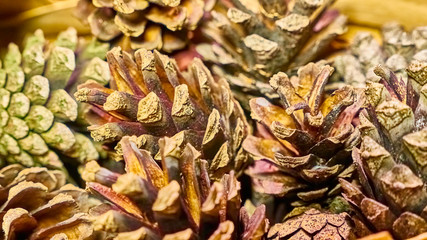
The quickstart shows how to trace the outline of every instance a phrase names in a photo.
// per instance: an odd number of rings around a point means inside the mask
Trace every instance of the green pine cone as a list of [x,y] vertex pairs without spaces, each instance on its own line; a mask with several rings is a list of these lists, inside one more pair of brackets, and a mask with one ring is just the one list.
[[83,162],[87,160],[98,159],[99,154],[91,140],[82,133],[75,132],[69,126],[78,119],[79,111],[84,111],[84,106],[78,104],[72,96],[76,84],[89,80],[93,80],[105,85],[109,80],[110,76],[107,63],[103,60],[110,45],[93,41],[86,43],[78,39],[76,29],[70,28],[60,34],[55,41],[49,42],[45,39],[42,31],[38,30],[27,38],[21,52],[17,44],[11,43],[0,67],[0,158],[1,164],[19,163],[25,166],[46,166],[52,168],[62,168],[62,163],[59,159],[58,154]]

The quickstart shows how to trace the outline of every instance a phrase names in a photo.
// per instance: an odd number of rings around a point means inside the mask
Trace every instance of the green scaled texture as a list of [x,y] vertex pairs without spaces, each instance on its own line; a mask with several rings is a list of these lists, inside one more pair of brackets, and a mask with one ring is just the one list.
[[78,119],[79,111],[84,111],[85,106],[77,103],[72,96],[76,84],[90,80],[106,85],[109,81],[110,77],[107,63],[103,60],[110,45],[94,41],[85,41],[77,37],[76,29],[71,28],[59,34],[56,40],[50,42],[45,39],[42,31],[38,30],[26,38],[21,51],[15,43],[10,44],[0,67],[0,160],[2,165],[14,163],[18,163],[28,167],[35,166],[45,166],[51,168],[63,168],[63,163],[58,159],[62,157],[82,162],[99,158],[99,154],[91,140],[82,133],[78,132],[79,127],[74,122]]

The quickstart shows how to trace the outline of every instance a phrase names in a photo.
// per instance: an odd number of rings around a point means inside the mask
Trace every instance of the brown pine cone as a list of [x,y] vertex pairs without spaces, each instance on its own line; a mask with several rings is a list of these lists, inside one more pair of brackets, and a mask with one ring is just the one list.
[[87,239],[93,235],[92,225],[86,213],[89,207],[90,202],[87,194],[84,190],[69,184],[66,185],[65,175],[60,171],[37,167],[29,168],[24,168],[20,165],[14,164],[0,169],[0,195],[1,209],[2,239],[12,240],[17,239],[43,240],[46,239]]
[[[249,136],[243,143],[244,149],[251,154],[255,162],[246,172],[251,177],[254,196],[258,201],[266,204],[271,214],[290,212],[295,207],[308,205],[312,203],[321,204],[323,208],[330,204],[338,208],[334,210],[340,212],[344,210],[338,203],[343,201],[339,198],[332,201],[340,192],[338,178],[351,178],[354,168],[352,164],[351,153],[352,148],[360,142],[360,132],[354,128],[352,121],[362,105],[364,97],[362,92],[351,87],[346,87],[327,95],[323,90],[333,70],[330,66],[322,66],[311,63],[299,69],[298,77],[294,76],[289,79],[285,73],[278,73],[271,78],[270,83],[280,96],[282,106],[275,105],[263,98],[255,98],[250,101],[252,119],[258,121],[258,136]],[[275,211],[274,197],[287,211]],[[284,216],[277,216],[279,220]]]
[[323,54],[333,48],[329,45],[337,36],[345,32],[346,17],[342,16],[335,10],[330,10],[329,6],[335,1],[331,0],[300,0],[292,1],[270,0],[237,0],[233,1],[219,0],[211,14],[211,18],[200,30],[215,43],[209,44],[205,43],[198,45],[196,49],[206,62],[213,62],[212,70],[214,74],[225,78],[230,84],[237,98],[245,109],[249,109],[247,103],[253,96],[261,96],[276,100],[277,95],[268,84],[268,80],[275,74],[281,72],[289,73],[294,69],[316,60]]
[[[188,142],[202,154],[202,158],[208,160],[208,170],[211,178],[220,179],[224,173],[234,170],[238,175],[247,164],[247,154],[241,149],[241,144],[249,131],[249,127],[240,105],[234,99],[226,81],[222,79],[214,79],[208,70],[199,59],[195,59],[188,72],[179,72],[175,61],[156,51],[150,51],[143,49],[137,50],[134,56],[115,48],[106,55],[113,77],[110,89],[91,82],[81,85],[75,95],[78,101],[89,103],[93,105],[93,115],[86,118],[93,124],[89,129],[94,140],[107,142],[106,147],[112,148],[125,136],[135,136],[138,148],[145,149],[156,155],[155,159],[159,160],[158,143],[159,138],[167,136],[172,138],[184,147]],[[122,158],[120,143],[116,148],[118,152],[118,159]]]
[[162,50],[166,52],[170,52],[184,48],[201,20],[205,12],[212,8],[215,1],[194,0],[176,1],[163,0],[157,1],[125,0],[80,0],[76,11],[76,15],[89,24],[93,35],[104,41],[111,41],[123,35],[130,39],[130,48],[135,49],[144,48]]
[[416,79],[422,79],[425,75],[427,68],[427,62],[415,61],[409,65],[407,71],[410,78],[406,80],[396,76],[394,72],[383,66],[374,67],[374,71],[378,76],[379,82],[368,82],[365,92],[367,97],[367,109],[361,112],[359,117],[360,121],[359,129],[362,134],[363,139],[360,149],[354,149],[352,154],[358,170],[359,182],[350,182],[341,180],[345,198],[354,206],[356,220],[363,233],[376,232],[386,230],[392,233],[396,239],[407,239],[427,231],[427,193],[426,189],[427,173],[426,151],[427,141],[427,85],[416,88],[413,84]]
[[146,150],[139,150],[130,137],[123,137],[121,142],[125,166],[125,173],[120,174],[99,166],[96,162],[88,163],[83,174],[89,190],[103,197],[107,202],[90,210],[95,230],[104,233],[104,239],[136,239],[261,239],[268,228],[268,221],[265,217],[265,206],[261,205],[249,213],[245,207],[241,208],[240,185],[232,171],[228,174],[224,174],[219,181],[210,181],[208,176],[207,161],[200,158],[201,154],[191,144],[181,145],[175,140],[167,137],[160,140],[161,168]]

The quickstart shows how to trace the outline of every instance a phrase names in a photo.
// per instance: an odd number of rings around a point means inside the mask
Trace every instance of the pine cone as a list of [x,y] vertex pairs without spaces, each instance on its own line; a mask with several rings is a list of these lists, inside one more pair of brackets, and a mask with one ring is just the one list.
[[[426,189],[427,173],[426,151],[427,141],[427,85],[422,86],[419,91],[411,84],[418,79],[422,79],[425,75],[427,63],[416,61],[409,66],[407,71],[410,79],[406,80],[398,77],[389,69],[378,65],[373,71],[379,76],[379,82],[368,82],[365,90],[368,104],[367,109],[361,112],[359,117],[360,121],[359,129],[363,137],[360,149],[354,149],[352,154],[357,167],[360,183],[341,180],[345,198],[354,206],[357,220],[362,231],[357,232],[366,233],[387,230],[391,232],[396,239],[407,239],[427,231],[427,193]],[[362,187],[358,187],[359,183]]]
[[[272,104],[264,98],[255,98],[250,101],[252,119],[258,121],[258,137],[250,136],[243,143],[244,149],[251,154],[255,161],[254,165],[250,166],[246,172],[252,178],[252,185],[258,202],[265,203],[273,214],[281,213],[285,211],[275,211],[273,196],[287,199],[279,201],[281,205],[289,202],[291,206],[282,206],[289,211],[298,206],[305,206],[311,203],[321,204],[326,208],[326,203],[332,205],[335,211],[340,212],[344,210],[345,205],[339,204],[343,200],[338,198],[331,202],[332,198],[339,194],[338,177],[350,178],[354,169],[351,159],[351,149],[360,142],[360,132],[352,126],[352,121],[363,103],[363,92],[350,87],[346,87],[336,91],[328,96],[322,91],[334,69],[329,66],[321,66],[311,63],[299,69],[299,75],[290,79],[283,73],[278,73],[271,78],[270,83],[280,96],[282,106],[277,106]],[[278,216],[278,220],[284,216]]]
[[[158,151],[158,139],[165,136],[173,138],[182,145],[190,143],[202,154],[202,158],[208,160],[210,177],[220,179],[222,175],[234,169],[238,174],[245,167],[247,160],[247,155],[241,148],[241,143],[248,133],[249,129],[241,107],[233,98],[227,83],[224,79],[215,80],[207,69],[199,59],[194,60],[189,72],[181,73],[177,68],[175,61],[156,51],[152,52],[144,49],[136,50],[134,62],[131,55],[116,48],[107,53],[107,58],[113,77],[110,90],[95,83],[89,83],[81,85],[75,95],[78,101],[90,103],[94,106],[93,111],[95,115],[90,118],[93,124],[89,129],[94,140],[109,142],[110,150],[123,136],[135,136],[139,148],[145,149],[156,155]],[[120,143],[116,148],[120,159],[122,147]],[[156,159],[161,159],[157,154]]]
[[202,44],[197,46],[196,51],[202,55],[204,60],[214,62],[213,73],[226,78],[236,93],[238,99],[244,104],[253,96],[265,96],[273,99],[277,97],[271,87],[266,83],[271,76],[279,72],[287,72],[292,69],[306,64],[317,59],[328,47],[334,38],[345,31],[346,18],[335,11],[327,9],[334,1],[328,0],[323,1],[313,0],[282,1],[278,0],[258,0],[241,1],[220,1],[212,13],[212,19],[202,29],[203,33],[213,40],[215,44]]
[[[38,166],[42,165],[51,168],[62,168],[62,163],[56,153],[62,154],[81,162],[98,158],[98,153],[91,140],[81,133],[76,133],[67,126],[78,118],[78,105],[64,88],[72,92],[75,84],[90,79],[106,84],[109,80],[109,73],[102,70],[108,65],[100,58],[104,58],[108,45],[93,41],[86,45],[82,43],[78,45],[77,31],[71,28],[59,34],[58,38],[52,43],[48,43],[45,39],[42,31],[38,30],[32,35],[28,36],[21,54],[17,45],[10,44],[3,62],[3,69],[0,70],[0,159],[3,163],[19,163],[25,166]],[[78,52],[77,58],[74,51]],[[81,106],[82,112],[85,107]]]
[[319,212],[321,211],[314,209],[310,209],[300,215],[289,218],[283,223],[277,224],[271,227],[267,235],[267,239],[272,239],[307,240],[311,239],[315,240],[334,239],[350,240],[355,238],[352,228],[350,224],[351,221],[347,213],[336,214]]
[[20,239],[29,239],[33,240],[40,239],[86,239],[93,235],[93,231],[92,226],[88,216],[85,212],[89,209],[88,194],[83,190],[69,184],[65,185],[65,176],[63,172],[56,170],[48,170],[45,168],[34,167],[24,169],[21,165],[14,164],[0,169],[0,183],[1,221],[3,233],[1,238],[9,240]]
[[205,12],[212,8],[214,1],[195,0],[177,1],[162,0],[158,1],[122,0],[80,0],[76,12],[77,16],[89,24],[93,35],[104,41],[111,41],[122,35],[130,38],[130,48],[135,49],[142,48],[162,50],[166,52],[170,52],[184,48],[187,44],[188,38],[192,36],[192,32],[196,29]]
[[[406,69],[412,61],[427,61],[427,27],[420,27],[416,28],[410,32],[406,32],[401,25],[395,23],[391,23],[384,26],[382,30],[382,46],[370,33],[362,32],[358,33],[355,37],[348,53],[336,57],[334,65],[336,72],[333,77],[334,82],[330,84],[329,89],[335,89],[347,84],[357,87],[364,87],[367,81],[378,81],[379,77],[373,71],[376,66],[382,65],[390,69],[399,77],[407,80],[408,76]],[[412,79],[413,86],[418,88],[424,84],[420,79]]]
[[138,149],[136,143],[129,137],[123,137],[121,142],[126,172],[122,175],[99,166],[95,161],[87,163],[83,176],[90,191],[102,196],[108,202],[90,210],[95,230],[105,232],[104,239],[134,239],[261,239],[268,228],[268,221],[265,217],[265,206],[261,205],[250,215],[245,207],[241,208],[240,185],[232,171],[228,174],[224,174],[220,181],[211,182],[208,176],[207,161],[200,158],[201,154],[190,144],[180,146],[176,140],[166,137],[160,140],[161,167],[157,164],[148,151]]

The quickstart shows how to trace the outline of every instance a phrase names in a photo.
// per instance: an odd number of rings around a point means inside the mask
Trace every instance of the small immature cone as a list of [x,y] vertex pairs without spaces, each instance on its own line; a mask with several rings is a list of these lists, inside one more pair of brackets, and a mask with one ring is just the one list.
[[[75,133],[66,125],[70,122],[75,122],[78,117],[79,105],[69,92],[75,88],[74,84],[90,79],[94,82],[98,81],[107,84],[110,75],[109,71],[105,71],[107,63],[99,57],[105,58],[106,45],[93,40],[88,46],[83,41],[78,41],[77,33],[75,29],[70,28],[64,32],[60,33],[55,41],[49,42],[45,39],[41,30],[37,30],[27,37],[21,53],[17,45],[11,43],[4,58],[4,65],[0,72],[0,112],[1,116],[0,137],[2,143],[0,149],[0,158],[11,163],[19,162],[27,166],[42,165],[53,168],[57,167],[62,168],[59,158],[52,151],[56,151],[61,154],[81,162],[98,159],[99,155],[90,139],[83,134]],[[84,52],[85,56],[79,55]],[[82,76],[82,71],[86,74]]]

